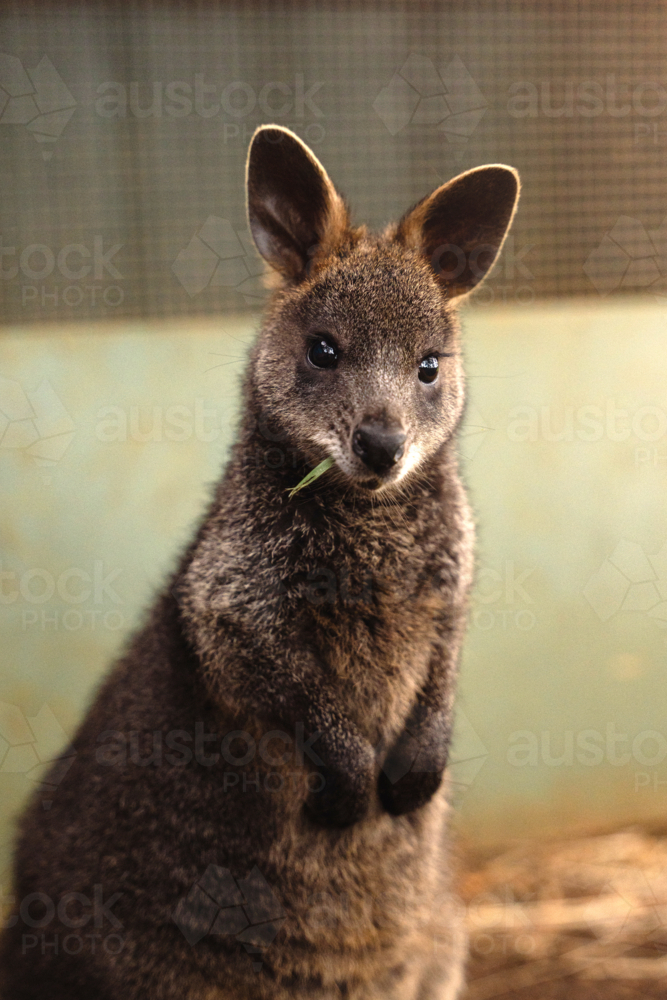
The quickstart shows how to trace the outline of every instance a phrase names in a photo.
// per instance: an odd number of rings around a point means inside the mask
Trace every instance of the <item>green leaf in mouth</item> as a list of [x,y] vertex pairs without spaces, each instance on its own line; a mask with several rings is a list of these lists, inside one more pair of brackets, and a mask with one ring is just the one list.
[[305,486],[309,485],[335,464],[333,458],[327,457],[308,473],[303,478],[295,487],[289,490],[289,497],[290,499]]

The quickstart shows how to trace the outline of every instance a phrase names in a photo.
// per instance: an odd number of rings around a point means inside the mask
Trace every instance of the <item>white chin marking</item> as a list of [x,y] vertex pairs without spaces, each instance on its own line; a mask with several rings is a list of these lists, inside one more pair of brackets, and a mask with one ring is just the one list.
[[382,486],[381,488],[385,488],[399,483],[413,470],[420,464],[421,459],[421,455],[417,448],[413,446],[408,448],[408,454],[402,461],[398,471],[398,475],[393,479]]
[[408,474],[420,464],[421,455],[413,446],[409,451],[407,459],[402,463],[395,476],[387,480],[380,480],[377,486],[367,486],[368,489],[375,493],[385,492],[390,490],[398,485],[406,478]]
[[[312,437],[312,441],[327,451],[327,457],[331,457],[341,472],[358,485],[377,493],[388,490],[397,485],[413,470],[420,464],[421,456],[419,451],[414,445],[409,446],[407,454],[402,459],[396,475],[391,479],[386,481],[380,480],[378,486],[371,486],[372,474],[363,482],[355,463],[351,462],[343,451],[338,440],[331,438],[324,434],[317,434]],[[380,477],[375,477],[376,481]]]

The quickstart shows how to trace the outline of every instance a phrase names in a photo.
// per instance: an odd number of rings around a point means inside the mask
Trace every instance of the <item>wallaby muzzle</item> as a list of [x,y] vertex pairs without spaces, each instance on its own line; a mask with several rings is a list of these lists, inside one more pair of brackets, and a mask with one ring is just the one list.
[[390,427],[380,423],[368,421],[359,425],[353,434],[352,443],[353,451],[364,463],[370,470],[378,474],[385,473],[397,463],[403,455],[406,436],[405,432],[400,428]]

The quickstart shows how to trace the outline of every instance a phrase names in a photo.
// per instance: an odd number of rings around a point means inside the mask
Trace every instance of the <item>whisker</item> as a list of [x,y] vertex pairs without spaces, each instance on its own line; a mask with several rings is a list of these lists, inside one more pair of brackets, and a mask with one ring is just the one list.
[[238,363],[238,362],[246,359],[236,359],[236,360],[225,362],[220,363],[216,365],[212,366],[204,371],[205,374],[220,367],[223,367]]
[[207,352],[216,356],[231,359],[238,361],[243,361],[247,360],[247,355],[239,355],[241,356],[226,354],[222,354],[215,352]]
[[238,343],[240,343],[247,347],[251,347],[254,341],[245,341],[241,339],[230,334],[226,334],[226,336]]
[[509,375],[466,375],[466,379],[477,378],[492,378],[503,379],[516,378],[526,374],[526,372],[522,372]]

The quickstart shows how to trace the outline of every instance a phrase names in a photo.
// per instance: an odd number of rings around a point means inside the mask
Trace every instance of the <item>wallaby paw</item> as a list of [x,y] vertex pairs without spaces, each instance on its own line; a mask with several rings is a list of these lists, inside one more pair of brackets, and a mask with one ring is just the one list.
[[[336,754],[337,760],[323,763],[316,771],[319,780],[306,801],[306,810],[313,820],[323,825],[338,827],[349,826],[361,820],[367,812],[374,782],[374,753],[369,744],[359,739],[348,743],[345,759],[341,759],[342,755]],[[325,754],[324,747],[320,752]]]
[[359,822],[368,811],[370,787],[357,787],[356,783],[351,782],[348,776],[329,768],[324,767],[317,770],[323,782],[320,792],[312,792],[306,801],[305,808],[311,819],[321,825],[336,827],[347,827]]
[[379,775],[378,786],[379,797],[384,808],[392,815],[402,815],[422,807],[431,799],[441,784],[443,775],[443,771],[409,771],[393,783],[386,772],[382,770]]

